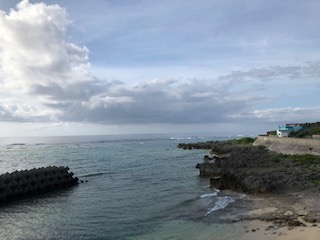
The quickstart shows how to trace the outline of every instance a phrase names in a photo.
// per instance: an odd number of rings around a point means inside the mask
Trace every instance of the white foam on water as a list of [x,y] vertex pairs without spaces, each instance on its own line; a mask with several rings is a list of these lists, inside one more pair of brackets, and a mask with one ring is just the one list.
[[194,138],[190,137],[170,137],[170,140],[191,140]]
[[203,194],[200,196],[198,197],[202,199],[205,198],[209,198],[214,197],[218,195],[218,192],[217,191],[215,192]]
[[208,210],[205,214],[204,216],[206,216],[218,210],[223,209],[229,205],[231,203],[235,202],[235,199],[229,196],[223,196],[221,197],[217,197],[217,202],[216,202],[214,207],[209,209]]

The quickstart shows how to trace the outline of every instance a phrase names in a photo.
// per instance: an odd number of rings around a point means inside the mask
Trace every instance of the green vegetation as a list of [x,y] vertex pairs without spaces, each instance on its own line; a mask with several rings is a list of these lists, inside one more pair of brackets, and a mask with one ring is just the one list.
[[268,131],[267,134],[268,136],[272,135],[270,136],[276,136],[277,134],[278,133],[274,130],[275,131]]
[[303,124],[303,129],[300,130],[295,132],[291,132],[289,135],[289,137],[304,138],[311,138],[313,134],[314,135],[320,135],[320,122],[316,122],[314,123],[307,123]]
[[320,185],[320,179],[315,179],[317,180],[312,180],[313,183]]
[[280,153],[275,156],[274,162],[278,163],[285,160],[289,160],[297,163],[306,165],[315,164],[320,164],[320,157],[310,154],[297,155],[299,154],[294,155],[282,154]]
[[240,144],[252,144],[256,139],[257,138],[246,137],[242,137],[244,138],[236,139],[227,140],[227,142],[231,143]]

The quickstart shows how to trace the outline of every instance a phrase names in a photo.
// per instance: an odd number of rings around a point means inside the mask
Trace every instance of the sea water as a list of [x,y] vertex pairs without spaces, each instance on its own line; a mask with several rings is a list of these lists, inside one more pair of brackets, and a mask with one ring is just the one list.
[[120,136],[86,136],[31,138],[0,138],[0,174],[20,170],[51,166],[68,166],[75,175],[84,182],[75,187],[37,196],[25,198],[0,205],[0,239],[137,239],[236,239],[243,230],[242,224],[231,224],[248,206],[245,195],[238,193],[221,191],[209,188],[209,180],[198,176],[198,170],[194,168],[198,162],[202,162],[203,156],[207,154],[207,150],[181,150],[176,147],[178,143],[217,140],[213,137],[192,137],[182,138],[173,136],[155,135],[125,135]]

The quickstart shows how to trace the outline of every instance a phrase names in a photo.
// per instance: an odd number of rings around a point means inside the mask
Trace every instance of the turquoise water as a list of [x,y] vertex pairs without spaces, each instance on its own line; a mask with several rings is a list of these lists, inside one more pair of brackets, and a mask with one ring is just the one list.
[[0,174],[11,171],[56,165],[69,166],[72,172],[84,182],[73,188],[13,202],[0,206],[0,239],[237,239],[238,234],[243,231],[243,226],[239,224],[231,224],[232,220],[247,209],[246,199],[244,195],[230,192],[221,192],[208,188],[209,181],[198,177],[198,171],[195,167],[196,163],[201,162],[207,151],[201,150],[186,151],[176,148],[177,143],[213,140],[209,137],[180,139],[167,136],[157,136],[138,135],[132,136],[51,137],[45,138],[0,138]]

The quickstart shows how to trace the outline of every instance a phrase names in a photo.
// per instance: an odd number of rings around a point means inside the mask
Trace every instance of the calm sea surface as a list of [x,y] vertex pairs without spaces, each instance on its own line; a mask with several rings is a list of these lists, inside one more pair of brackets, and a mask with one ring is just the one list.
[[180,138],[169,136],[133,135],[135,136],[92,136],[70,137],[22,138],[0,138],[0,174],[17,170],[31,169],[35,167],[58,166],[69,166],[71,171],[81,180],[86,181],[72,188],[31,198],[24,199],[0,206],[0,239],[127,239],[230,239],[236,239],[243,230],[241,223],[231,224],[234,218],[248,209],[246,197],[242,194],[230,192],[220,192],[209,188],[209,180],[198,178],[198,171],[195,167],[196,163],[201,162],[207,151],[201,150],[186,151],[176,148],[177,144],[181,142],[192,142],[214,140],[214,137],[196,137]]

